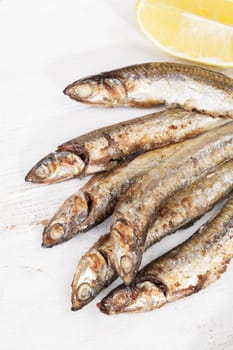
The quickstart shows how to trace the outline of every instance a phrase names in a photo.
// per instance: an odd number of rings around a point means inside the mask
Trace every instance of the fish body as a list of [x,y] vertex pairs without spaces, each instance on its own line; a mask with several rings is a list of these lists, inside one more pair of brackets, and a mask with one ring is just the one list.
[[184,111],[183,109],[170,109],[160,112],[151,114],[95,130],[91,132],[73,139],[59,146],[56,151],[51,153],[42,159],[30,170],[25,179],[26,181],[36,183],[53,183],[66,180],[83,175],[88,175],[99,172],[108,171],[133,154],[141,153],[173,143],[179,142],[192,137],[226,122],[226,120],[221,118],[212,118],[201,113]]
[[233,198],[232,194],[219,213],[210,221],[196,232],[193,236],[183,243],[163,256],[153,261],[139,272],[131,285],[129,286],[122,285],[111,292],[98,304],[99,310],[109,315],[127,312],[135,312],[150,311],[159,308],[169,302],[172,302],[197,292],[213,283],[220,278],[221,274],[225,272],[227,265],[233,256]]
[[[192,222],[211,209],[216,202],[228,195],[233,188],[233,160],[214,168],[209,174],[205,175],[184,190],[175,194],[174,196],[167,200],[160,209],[154,222],[148,232],[145,244],[145,249],[147,249],[167,235],[174,232],[188,223]],[[77,267],[72,284],[72,309],[77,310],[83,307],[96,297],[102,290],[110,285],[118,276],[113,264],[112,257],[112,248],[110,232],[100,238],[88,252],[83,255]],[[86,297],[82,291],[85,286]]]
[[113,223],[111,229],[111,237],[113,249],[113,258],[115,267],[119,275],[123,280],[127,284],[131,283],[140,265],[142,256],[144,251],[146,238],[149,227],[155,220],[159,208],[167,198],[173,195],[178,191],[186,187],[193,182],[200,176],[219,164],[233,158],[233,122],[230,122],[195,138],[186,142],[184,146],[173,155],[168,158],[158,168],[153,168],[132,185],[127,193],[118,203],[113,214]]
[[58,211],[45,228],[43,234],[43,241],[42,245],[45,247],[50,247],[68,240],[72,238],[79,233],[86,231],[101,222],[112,213],[119,197],[128,190],[131,185],[135,182],[138,177],[143,175],[153,167],[157,166],[172,154],[182,147],[184,143],[178,143],[163,148],[150,151],[138,156],[134,159],[118,166],[107,173],[98,174],[92,177],[79,191],[72,195],[66,200]]
[[160,62],[133,65],[81,79],[76,81],[65,88],[64,93],[74,100],[95,105],[111,107],[116,106],[124,106],[149,107],[164,104],[171,106],[177,105],[188,110],[198,110],[216,116],[224,116],[233,117],[233,80],[229,77],[223,74],[196,66],[176,63]]

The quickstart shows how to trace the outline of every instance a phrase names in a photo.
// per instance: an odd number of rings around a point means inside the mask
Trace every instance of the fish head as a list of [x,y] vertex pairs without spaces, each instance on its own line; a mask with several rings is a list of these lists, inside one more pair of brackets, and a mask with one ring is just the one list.
[[112,77],[104,77],[104,75],[99,75],[77,81],[72,84],[67,86],[64,91],[64,94],[68,95],[71,98],[76,100],[80,102],[87,103],[95,105],[104,106],[102,105],[111,107],[117,105],[122,105],[127,96],[127,94],[123,83],[120,79]]
[[114,265],[119,275],[126,285],[129,285],[133,280],[139,268],[141,261],[143,253],[143,246],[139,244],[136,237],[134,228],[129,225],[121,220],[117,220],[112,227],[111,234],[112,248],[113,252],[112,257],[113,257]]
[[61,243],[70,239],[80,231],[81,231],[85,228],[84,222],[88,216],[89,212],[89,208],[88,201],[84,192],[80,191],[75,194],[71,196],[64,202],[62,206],[44,229],[43,236],[42,246],[47,248]]
[[93,248],[81,258],[74,276],[72,284],[72,310],[75,311],[80,309],[94,299],[101,290],[107,286],[106,284],[110,284],[113,279],[114,270],[109,271],[109,263],[107,259],[101,253],[101,252]]
[[59,182],[65,180],[78,176],[82,173],[85,167],[85,162],[77,155],[75,153],[63,151],[58,151],[60,152],[51,153],[38,162],[29,172],[25,177],[25,181],[35,183],[46,183],[46,184]]
[[136,282],[129,286],[121,285],[111,292],[99,303],[97,305],[100,311],[106,314],[111,315],[122,313],[133,312],[143,312],[152,310],[160,307],[166,303],[166,297],[163,291],[159,288],[154,283],[149,280],[146,280],[142,282]]

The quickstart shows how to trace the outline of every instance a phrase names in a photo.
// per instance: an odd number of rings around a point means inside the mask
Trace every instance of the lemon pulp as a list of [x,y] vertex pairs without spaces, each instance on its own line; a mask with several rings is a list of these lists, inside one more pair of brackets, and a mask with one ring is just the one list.
[[158,46],[163,50],[175,56],[186,59],[207,64],[233,67],[233,0],[195,0],[191,1],[183,0],[137,0],[136,13],[138,22],[142,32]]

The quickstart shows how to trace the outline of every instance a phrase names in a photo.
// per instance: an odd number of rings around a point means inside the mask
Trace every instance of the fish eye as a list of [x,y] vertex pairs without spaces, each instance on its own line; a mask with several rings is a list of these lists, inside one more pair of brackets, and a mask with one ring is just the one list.
[[82,83],[82,84],[75,87],[75,89],[74,89],[76,94],[81,98],[87,98],[91,97],[94,91],[94,90],[90,83],[86,82],[87,83]]
[[125,274],[130,273],[132,270],[134,266],[132,259],[132,258],[126,255],[122,256],[120,264],[121,266],[121,268]]
[[50,230],[49,234],[51,239],[53,240],[57,240],[63,237],[64,236],[65,230],[62,224],[57,223],[53,225]]
[[36,176],[43,179],[44,178],[48,178],[50,174],[50,170],[48,166],[49,165],[41,164],[35,171]]
[[92,290],[91,291],[91,287],[88,283],[84,283],[79,286],[76,294],[78,299],[82,300],[86,300],[90,298]]
[[117,292],[113,297],[113,303],[118,307],[122,307],[127,305],[129,300],[128,299],[128,298],[125,292],[121,291],[119,292]]

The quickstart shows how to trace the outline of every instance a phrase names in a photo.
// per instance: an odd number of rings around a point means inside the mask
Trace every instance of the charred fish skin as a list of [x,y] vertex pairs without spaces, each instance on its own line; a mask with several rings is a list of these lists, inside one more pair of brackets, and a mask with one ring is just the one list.
[[131,286],[121,285],[104,298],[98,305],[99,309],[104,313],[111,315],[126,312],[135,312],[150,311],[159,308],[169,302],[172,302],[195,293],[205,288],[219,279],[226,270],[228,264],[233,256],[233,198],[232,194],[219,213],[210,221],[199,229],[193,236],[183,243],[163,256],[153,261],[138,273],[135,280]]
[[152,169],[135,183],[131,187],[126,196],[119,201],[114,211],[113,218],[113,223],[111,229],[111,237],[113,249],[113,261],[118,274],[127,285],[131,283],[140,265],[145,246],[146,237],[149,228],[155,219],[159,208],[167,198],[173,195],[178,191],[185,188],[193,182],[200,176],[216,166],[233,158],[233,121],[223,126],[217,128],[186,142],[185,146],[162,163],[156,170]]
[[162,147],[171,143],[176,143],[199,134],[226,122],[223,118],[214,118],[195,112],[189,112],[182,109],[170,109],[140,117],[99,129],[73,139],[59,146],[55,152],[51,153],[38,162],[29,172],[24,180],[35,183],[54,183],[66,180],[83,175],[88,175],[99,172],[108,171],[133,154],[145,152],[153,149]]
[[90,229],[94,226],[100,223],[107,217],[112,214],[118,198],[127,191],[134,181],[155,166],[157,166],[168,157],[173,154],[182,147],[184,143],[179,143],[155,150],[147,152],[115,168],[108,173],[98,174],[94,176],[77,192],[69,197],[50,221],[48,225],[44,228],[42,246],[48,248],[71,239],[79,233],[84,232]]
[[65,88],[64,93],[71,98],[80,102],[109,107],[118,106],[123,106],[148,107],[166,103],[169,106],[175,104],[189,110],[195,109],[216,116],[224,116],[233,117],[233,80],[226,75],[197,66],[176,63],[160,62],[147,63],[130,66],[81,79],[69,85]]
[[[167,201],[161,208],[155,221],[148,232],[145,246],[145,250],[169,234],[171,234],[191,221],[192,222],[208,211],[220,200],[229,194],[233,187],[233,160],[217,167],[210,173],[202,177],[182,192],[179,192]],[[86,305],[98,295],[102,290],[110,285],[118,276],[112,261],[112,249],[110,232],[99,239],[89,251],[83,255],[77,267],[72,284],[72,310],[77,310]],[[91,297],[84,299],[79,297],[79,289],[84,280],[88,284]]]

